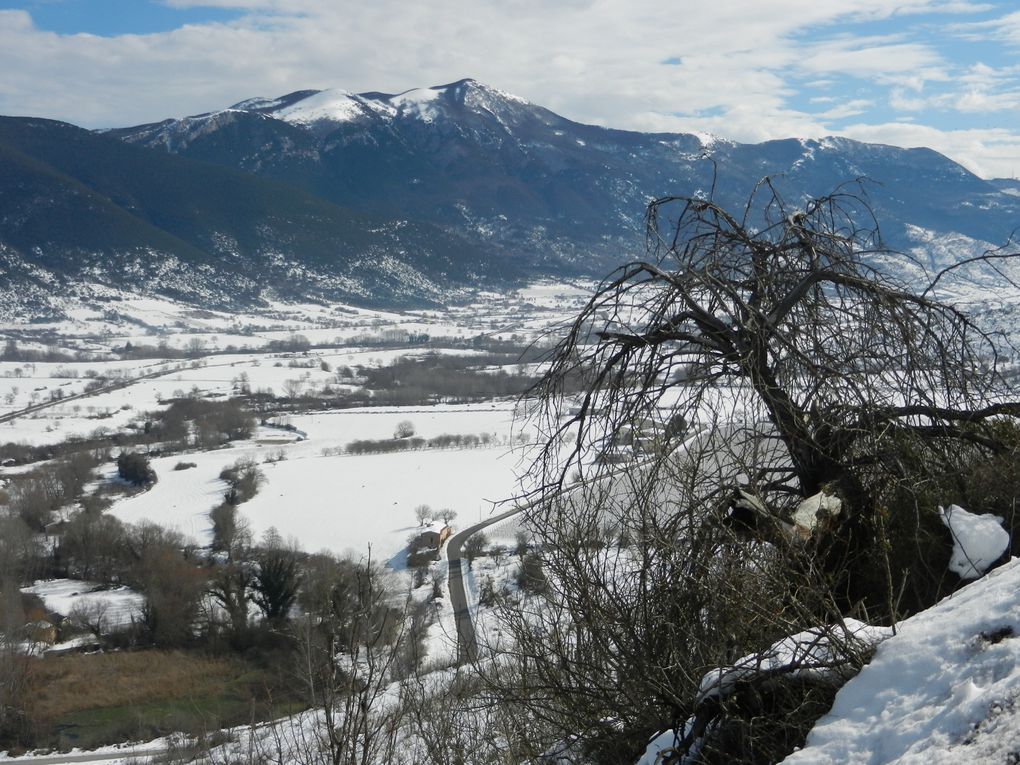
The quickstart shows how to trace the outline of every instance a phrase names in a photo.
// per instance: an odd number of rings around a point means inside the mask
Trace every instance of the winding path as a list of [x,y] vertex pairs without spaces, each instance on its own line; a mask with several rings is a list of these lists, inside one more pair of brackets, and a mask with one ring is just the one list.
[[472,535],[490,526],[524,511],[529,505],[523,505],[484,520],[461,531],[450,538],[447,543],[447,557],[449,562],[448,581],[451,604],[454,611],[458,644],[458,658],[460,662],[471,662],[477,659],[478,651],[477,638],[470,606],[467,599],[464,577],[469,563],[462,556],[462,544]]
[[[464,529],[451,537],[447,542],[448,582],[451,604],[454,611],[458,644],[458,662],[474,662],[478,656],[478,645],[474,621],[466,591],[465,577],[469,563],[462,556],[462,546],[470,536],[488,527],[527,510],[541,500],[533,500],[491,517]],[[617,475],[635,466],[625,465],[612,470],[596,480],[601,481],[610,480]],[[704,435],[704,431],[699,429],[687,437],[679,448],[688,449],[693,442]],[[576,484],[567,489],[575,488]]]

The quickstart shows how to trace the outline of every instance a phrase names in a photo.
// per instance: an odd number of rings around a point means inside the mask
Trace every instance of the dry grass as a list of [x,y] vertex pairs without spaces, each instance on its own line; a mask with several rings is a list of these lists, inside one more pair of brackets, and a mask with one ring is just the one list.
[[239,662],[223,658],[208,658],[177,652],[145,651],[46,658],[36,663],[32,673],[33,716],[40,720],[58,720],[76,712],[111,707],[137,706],[171,700],[208,698],[222,694],[225,686],[245,672],[245,666]]

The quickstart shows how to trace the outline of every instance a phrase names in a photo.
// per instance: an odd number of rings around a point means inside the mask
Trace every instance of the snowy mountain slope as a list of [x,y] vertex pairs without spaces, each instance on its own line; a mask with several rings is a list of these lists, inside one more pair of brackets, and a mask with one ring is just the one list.
[[888,764],[946,765],[958,763],[1016,763],[1020,755],[1020,560],[1015,559],[933,607],[901,623],[897,634],[880,645],[872,662],[840,690],[830,713],[816,724],[803,749],[783,761],[789,765]]
[[[256,301],[264,295],[354,297],[364,302],[443,300],[455,290],[489,279],[507,279],[513,264],[427,223],[390,218],[377,219],[354,213],[308,192],[235,170],[133,146],[65,124],[44,120],[0,118],[0,257],[11,299],[38,291],[69,290],[72,283],[91,282],[184,298],[209,305]],[[206,121],[203,129],[212,130],[221,123]]]
[[536,113],[536,107],[523,99],[469,79],[447,85],[413,89],[397,94],[372,93],[356,94],[341,90],[325,90],[294,100],[291,96],[280,99],[277,106],[267,101],[258,111],[288,122],[305,125],[326,122],[338,123],[375,118],[384,120],[415,119],[425,122],[454,118],[469,113],[491,116],[508,131],[521,124]]
[[899,250],[915,246],[908,227],[923,228],[938,237],[955,235],[994,245],[1004,242],[1020,218],[1020,199],[1008,184],[986,182],[935,151],[866,144],[842,138],[772,141],[752,146],[689,134],[645,134],[578,124],[530,102],[467,78],[454,83],[393,94],[371,92],[356,94],[341,90],[301,91],[274,99],[252,98],[222,112],[113,131],[121,139],[292,182],[335,202],[375,215],[400,211],[410,217],[436,222],[486,244],[497,242],[515,252],[539,253],[548,267],[577,262],[596,270],[643,252],[643,217],[648,199],[662,196],[707,194],[714,186],[717,201],[739,211],[762,176],[773,176],[780,191],[792,206],[865,176],[873,181],[864,188],[886,241]]
[[[791,208],[863,176],[871,181],[845,189],[865,195],[887,244],[910,255],[885,259],[883,267],[931,276],[961,258],[1005,242],[1020,219],[1020,197],[1011,181],[986,182],[932,150],[895,148],[840,139],[773,141],[750,146],[702,135],[636,133],[580,124],[492,87],[467,79],[448,84],[396,93],[303,90],[275,98],[250,98],[213,113],[93,134],[89,151],[60,154],[60,139],[46,146],[44,120],[5,120],[1,137],[0,242],[16,273],[36,273],[37,279],[17,277],[29,290],[52,278],[94,279],[113,285],[124,272],[143,287],[207,302],[236,297],[251,301],[263,293],[387,300],[441,299],[445,289],[484,283],[497,287],[522,275],[600,275],[620,262],[645,256],[644,216],[649,199],[669,195],[713,195],[723,206],[739,212],[762,177],[769,176]],[[997,270],[977,269],[969,284],[953,288],[954,300],[1004,284]],[[84,145],[83,130],[66,144]]]

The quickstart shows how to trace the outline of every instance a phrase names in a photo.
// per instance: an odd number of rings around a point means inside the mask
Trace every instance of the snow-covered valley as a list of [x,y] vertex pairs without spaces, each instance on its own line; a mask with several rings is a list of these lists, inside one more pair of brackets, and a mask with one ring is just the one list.
[[[492,387],[509,378],[521,393],[540,368],[541,359],[591,293],[588,287],[545,282],[509,295],[481,294],[469,303],[443,310],[381,311],[339,305],[283,304],[253,315],[201,310],[162,299],[120,295],[115,309],[85,302],[66,306],[65,319],[0,326],[8,341],[0,367],[0,479],[9,507],[27,508],[28,489],[61,472],[77,448],[93,459],[77,492],[53,507],[36,536],[16,541],[52,558],[51,574],[20,589],[38,626],[20,645],[46,663],[130,654],[143,630],[152,630],[153,589],[138,563],[119,569],[112,554],[76,537],[103,517],[129,550],[182,551],[186,564],[214,582],[198,600],[186,641],[221,639],[238,628],[228,577],[255,565],[241,580],[257,594],[250,575],[268,567],[272,550],[307,559],[305,595],[286,606],[288,619],[311,630],[313,567],[374,565],[383,605],[407,621],[394,645],[414,653],[415,674],[374,666],[372,656],[340,652],[334,671],[354,678],[377,723],[395,726],[370,761],[436,762],[423,721],[412,725],[410,708],[429,708],[500,664],[499,647],[510,645],[505,608],[541,609],[543,585],[530,578],[540,547],[518,515],[502,521],[465,540],[452,566],[443,543],[449,525],[454,534],[513,508],[535,489],[534,462],[559,425],[533,416],[529,403]],[[835,704],[790,763],[960,761],[960,752],[977,753],[975,762],[1011,761],[1020,675],[1011,669],[1016,610],[1016,561],[900,624],[892,638],[884,626],[874,660],[836,696]],[[209,762],[259,757],[304,764],[312,748],[341,746],[321,739],[327,706],[238,726],[231,716],[219,743],[201,743],[183,724],[176,735],[124,735],[131,753],[95,738],[88,761],[120,762],[186,749]],[[628,549],[626,522],[607,523],[611,513],[592,517],[592,539],[574,553],[616,572],[621,584],[644,566]],[[1003,550],[989,540],[1006,533],[998,523],[954,527],[945,521],[961,546],[948,571],[981,573]],[[503,719],[469,711],[477,701],[458,695],[463,705],[436,712],[460,722],[459,747],[478,725],[474,753],[498,750]],[[660,438],[661,423],[645,433],[636,425],[625,446],[594,431],[583,435],[600,458],[636,459],[640,439]],[[229,439],[208,422],[231,400],[245,402],[253,427]],[[246,629],[275,629],[270,605],[254,593],[240,606]],[[127,483],[118,455],[142,453],[153,478],[140,489]],[[698,760],[665,760],[679,740],[671,730],[654,736],[640,765]],[[478,633],[478,664],[464,663],[459,622],[466,609]],[[46,745],[69,749],[90,741],[80,717],[71,717],[64,734]],[[739,412],[742,393],[722,386],[706,399],[713,410]],[[567,739],[544,753],[577,764],[591,761]],[[782,662],[753,655],[738,672],[782,671]],[[417,545],[430,534],[439,537],[440,554],[422,564]],[[695,462],[708,460],[694,428],[683,443]],[[454,602],[449,577],[463,575],[466,606]],[[227,505],[237,511],[227,532],[215,512]],[[582,401],[577,397],[562,414],[567,423]],[[675,498],[666,492],[660,498],[665,518]],[[554,438],[569,445],[574,434],[568,427]]]

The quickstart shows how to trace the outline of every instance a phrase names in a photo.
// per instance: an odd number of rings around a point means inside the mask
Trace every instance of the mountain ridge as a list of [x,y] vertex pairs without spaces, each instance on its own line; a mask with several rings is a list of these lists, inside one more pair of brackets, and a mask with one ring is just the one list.
[[[988,182],[931,149],[868,144],[841,137],[775,140],[751,145],[699,134],[642,133],[580,123],[467,77],[451,83],[397,93],[299,90],[274,98],[254,97],[206,114],[90,133],[67,125],[61,135],[34,118],[4,118],[0,125],[0,154],[9,170],[0,187],[7,213],[0,217],[0,243],[8,257],[67,276],[101,272],[105,263],[131,262],[145,289],[167,289],[157,261],[179,272],[190,286],[181,293],[203,300],[257,300],[266,288],[289,295],[399,303],[446,300],[458,289],[478,285],[498,286],[531,276],[600,275],[619,262],[644,257],[644,217],[649,200],[665,196],[709,196],[726,209],[743,210],[750,194],[766,176],[791,208],[858,180],[888,246],[915,254],[934,270],[1008,240],[1020,216],[1020,185],[1003,179]],[[98,275],[114,281],[116,265]],[[67,144],[88,148],[68,155]]]
[[[315,296],[354,297],[369,303],[378,289],[381,302],[402,297],[400,280],[417,281],[415,299],[435,299],[456,286],[469,286],[487,273],[510,277],[513,266],[509,262],[490,264],[472,245],[424,223],[365,217],[291,186],[229,168],[138,147],[59,122],[26,118],[0,118],[0,240],[7,252],[64,279],[94,278],[119,287],[118,276],[138,280],[136,286],[174,296],[224,303],[255,301],[265,289],[294,297]],[[177,279],[167,279],[166,266],[178,271]]]
[[[468,78],[444,85],[412,89],[396,94],[334,90],[297,91],[274,99],[248,99],[232,106],[229,118],[221,112],[114,131],[122,139],[294,182],[339,204],[378,214],[385,199],[411,215],[459,228],[480,224],[499,232],[504,218],[518,224],[500,240],[511,247],[531,238],[565,255],[597,254],[604,263],[639,243],[645,205],[650,199],[673,194],[696,195],[714,187],[719,202],[728,207],[743,206],[750,191],[764,175],[784,179],[778,184],[794,198],[821,196],[847,181],[866,176],[890,188],[872,195],[880,218],[887,218],[891,246],[910,247],[905,224],[961,234],[990,243],[1001,243],[1012,229],[988,216],[958,213],[956,200],[975,209],[990,201],[1020,218],[1020,206],[1001,189],[933,150],[864,143],[845,138],[782,139],[746,145],[718,137],[679,133],[641,133],[574,122],[518,97]],[[229,131],[231,146],[223,146],[224,131]]]

